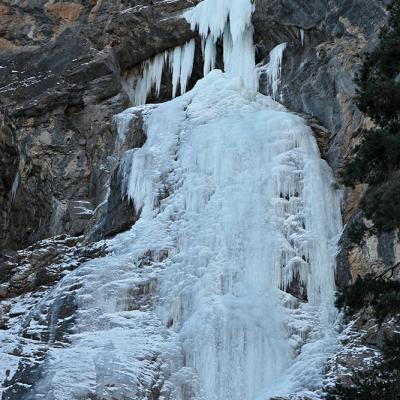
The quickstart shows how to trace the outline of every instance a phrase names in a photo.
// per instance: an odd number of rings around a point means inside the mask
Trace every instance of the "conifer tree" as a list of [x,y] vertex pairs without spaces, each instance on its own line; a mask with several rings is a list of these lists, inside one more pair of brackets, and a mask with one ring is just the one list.
[[359,183],[365,183],[369,185],[361,204],[362,209],[367,218],[372,219],[378,231],[389,231],[396,227],[400,227],[400,165],[400,0],[395,0],[390,7],[390,16],[387,24],[381,31],[379,38],[379,43],[373,52],[368,55],[356,79],[357,87],[356,102],[361,111],[373,121],[376,127],[370,130],[362,132],[362,139],[360,145],[355,149],[352,160],[344,168],[343,176],[345,184],[352,186]]

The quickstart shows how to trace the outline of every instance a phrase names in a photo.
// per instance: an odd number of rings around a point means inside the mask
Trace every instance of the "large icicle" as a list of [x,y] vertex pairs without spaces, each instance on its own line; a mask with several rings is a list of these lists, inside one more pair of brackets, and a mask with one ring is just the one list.
[[270,60],[268,64],[266,65],[265,69],[267,74],[267,78],[269,90],[269,93],[274,100],[278,100],[278,91],[280,83],[281,77],[282,63],[284,50],[286,49],[287,43],[283,43],[278,45],[273,49],[271,51],[269,55]]
[[170,58],[169,56],[170,67],[172,74],[172,98],[175,98],[177,93],[178,86],[180,79],[181,73],[182,47],[176,47],[172,52]]
[[204,64],[203,73],[205,77],[211,70],[215,69],[216,63],[216,44],[214,39],[210,34],[207,38],[203,38],[203,52]]
[[142,74],[136,81],[132,96],[131,94],[132,78],[124,82],[125,89],[128,93],[134,105],[144,105],[153,88],[159,97],[161,87],[162,77],[165,65],[168,61],[172,74],[172,97],[175,98],[178,90],[178,83],[180,86],[180,93],[183,94],[187,91],[187,84],[192,74],[195,51],[195,41],[191,40],[182,46],[174,48],[173,50],[164,52],[157,55],[151,59],[144,62]]
[[220,0],[216,2],[215,0],[204,0],[195,7],[184,14],[185,17],[191,25],[192,30],[198,30],[203,39],[204,74],[206,75],[215,66],[216,52],[216,43],[219,38],[223,38],[224,66],[225,72],[232,76],[240,77],[247,88],[253,90],[257,90],[258,84],[255,69],[255,54],[253,42],[253,28],[251,22],[251,16],[254,10],[254,3],[250,0]]
[[180,80],[181,94],[186,93],[187,89],[187,85],[190,77],[192,74],[193,67],[195,54],[195,42],[196,41],[192,40],[183,46],[182,50],[181,63],[180,76]]

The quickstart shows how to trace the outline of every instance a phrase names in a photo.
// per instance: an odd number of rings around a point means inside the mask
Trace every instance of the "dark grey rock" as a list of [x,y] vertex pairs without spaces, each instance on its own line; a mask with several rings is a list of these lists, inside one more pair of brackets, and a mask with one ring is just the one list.
[[[0,204],[7,203],[7,211],[2,213],[0,223],[1,228],[0,249],[16,250],[43,238],[60,234],[80,235],[92,229],[93,223],[87,219],[87,214],[76,212],[76,204],[87,204],[93,211],[104,201],[106,193],[105,186],[113,173],[115,165],[109,162],[109,157],[114,157],[116,133],[111,117],[129,106],[129,100],[121,85],[121,80],[146,59],[162,51],[184,43],[194,35],[185,20],[180,17],[181,11],[196,3],[188,0],[180,0],[176,2],[131,1],[71,2],[50,2],[43,1],[27,2],[21,1],[1,3],[0,40],[0,105],[13,128],[13,147],[1,148],[2,159],[12,159],[2,171],[7,170],[7,176],[1,177],[6,187],[1,192],[8,200],[0,200]],[[12,184],[18,170],[20,178],[18,190],[12,203],[8,199]],[[170,96],[166,87],[163,96]]]
[[396,237],[395,232],[382,232],[378,237],[378,255],[383,261],[386,265],[391,266],[395,265],[396,260],[394,248],[395,244]]
[[[281,100],[290,110],[311,115],[332,133],[327,160],[336,172],[340,169],[343,159],[347,157],[351,148],[352,136],[363,122],[363,117],[352,100],[355,90],[353,79],[354,74],[357,70],[366,51],[370,50],[376,41],[378,29],[384,24],[387,15],[385,8],[389,2],[384,0],[370,2],[367,7],[364,1],[349,2],[338,0],[322,1],[318,0],[308,1],[279,0],[273,1],[259,0],[254,18],[256,42],[260,61],[266,58],[270,50],[278,44],[287,42],[288,46],[285,52],[281,89]],[[262,75],[260,85],[261,91],[267,93],[266,79]],[[301,42],[300,29],[304,29],[304,46]]]
[[91,259],[102,257],[107,253],[106,246],[101,242],[90,245],[83,245],[84,237],[70,237],[62,235],[57,237],[38,242],[23,250],[17,252],[11,256],[2,256],[0,259],[0,299],[9,299],[30,292],[40,291],[51,286],[62,278],[66,272],[74,270],[83,263]]

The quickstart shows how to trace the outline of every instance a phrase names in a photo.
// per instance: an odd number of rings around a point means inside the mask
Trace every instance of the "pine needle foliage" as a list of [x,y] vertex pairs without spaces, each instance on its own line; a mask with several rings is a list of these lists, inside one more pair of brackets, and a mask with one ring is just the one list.
[[337,294],[335,306],[342,309],[347,316],[353,315],[359,311],[368,307],[371,307],[375,317],[381,324],[387,316],[396,316],[400,315],[400,282],[386,279],[370,274],[364,277],[357,277],[354,284],[344,289]]
[[395,0],[390,7],[390,14],[387,25],[380,31],[379,43],[373,52],[367,56],[355,81],[358,87],[355,100],[361,111],[375,123],[376,128],[361,132],[362,139],[360,143],[354,150],[352,158],[345,167],[342,176],[344,183],[350,186],[363,183],[368,185],[361,207],[367,217],[373,221],[378,231],[389,231],[400,226],[400,211],[398,205],[400,201],[400,175],[398,171],[400,167],[400,0]]

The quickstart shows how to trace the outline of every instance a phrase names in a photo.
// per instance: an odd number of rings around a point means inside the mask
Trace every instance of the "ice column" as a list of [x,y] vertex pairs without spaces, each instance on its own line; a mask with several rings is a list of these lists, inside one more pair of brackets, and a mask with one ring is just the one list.
[[[161,87],[162,77],[165,67],[165,65],[168,61],[172,74],[172,80],[173,90],[172,97],[175,98],[178,90],[178,85],[180,85],[180,89],[181,94],[185,93],[187,89],[187,84],[192,74],[195,50],[195,41],[191,40],[181,47],[177,47],[170,51],[166,51],[157,55],[151,59],[144,62],[142,75],[137,79],[134,90],[134,96],[131,96],[133,100],[134,105],[140,105],[145,104],[150,93],[154,89],[157,96],[159,96]],[[127,82],[126,86],[129,87],[133,83]]]
[[247,88],[252,90],[256,90],[258,86],[255,70],[255,54],[253,42],[253,28],[251,22],[251,16],[254,10],[254,3],[250,0],[204,0],[195,7],[184,14],[185,17],[191,25],[192,30],[197,30],[203,39],[204,74],[206,75],[215,66],[216,52],[216,44],[219,38],[223,38],[224,65],[225,72],[233,76],[240,77]]
[[269,91],[269,93],[274,100],[277,100],[281,76],[282,64],[284,50],[286,49],[287,43],[282,43],[274,48],[269,54],[270,60],[266,67],[267,76]]

